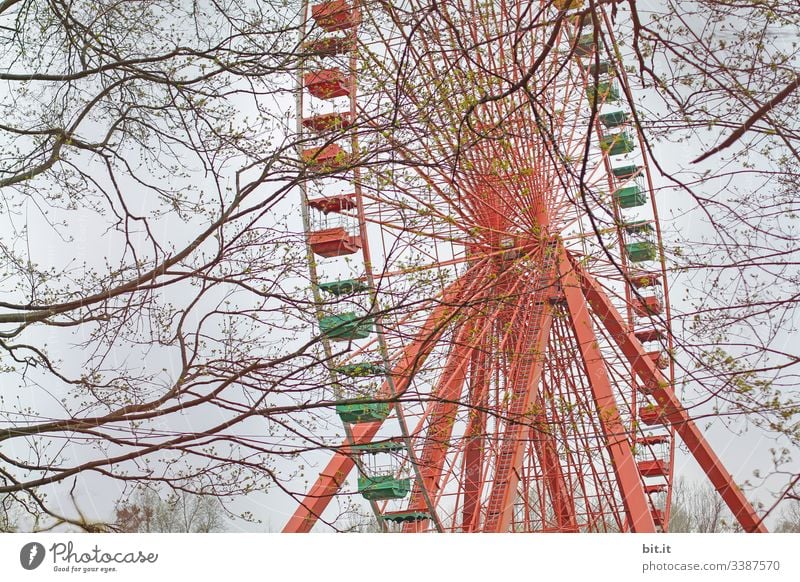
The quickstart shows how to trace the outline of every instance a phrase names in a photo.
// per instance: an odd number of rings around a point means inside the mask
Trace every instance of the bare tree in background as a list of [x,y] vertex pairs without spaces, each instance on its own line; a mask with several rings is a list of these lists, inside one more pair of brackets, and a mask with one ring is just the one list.
[[782,533],[800,533],[800,500],[794,499],[784,505],[784,510],[780,513],[778,523],[775,529],[775,532]]
[[160,496],[158,491],[147,489],[140,489],[137,493],[117,506],[112,527],[122,533],[151,533],[155,532],[174,533],[205,533],[220,532],[226,530],[225,511],[218,497],[196,495],[182,491],[171,494],[165,499]]
[[715,490],[707,483],[688,482],[683,478],[679,478],[674,486],[671,512],[668,530],[673,533],[713,533],[733,531],[734,520],[724,503]]

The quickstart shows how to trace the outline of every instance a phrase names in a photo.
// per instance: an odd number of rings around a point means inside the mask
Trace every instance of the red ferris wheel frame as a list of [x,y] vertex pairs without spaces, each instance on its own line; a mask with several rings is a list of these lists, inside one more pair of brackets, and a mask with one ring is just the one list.
[[[547,427],[554,412],[544,410],[546,383],[544,374],[549,346],[561,336],[573,343],[597,437],[621,505],[620,531],[649,532],[663,530],[666,516],[654,507],[644,476],[667,472],[657,461],[638,462],[632,446],[657,442],[658,436],[634,437],[621,409],[602,346],[611,345],[620,355],[630,373],[634,404],[638,393],[652,403],[647,410],[638,410],[639,418],[677,432],[745,531],[767,531],[759,518],[674,393],[671,366],[667,377],[643,342],[654,338],[632,328],[632,305],[646,298],[631,296],[637,274],[628,271],[625,252],[619,255],[626,282],[627,318],[561,234],[549,233],[551,209],[538,193],[523,203],[536,227],[526,235],[503,238],[503,223],[509,221],[502,200],[494,200],[498,187],[489,176],[478,174],[453,207],[463,206],[480,217],[485,235],[480,244],[466,243],[468,271],[444,289],[411,340],[404,342],[376,396],[398,415],[407,443],[420,431],[406,428],[401,405],[417,374],[441,341],[450,344],[439,378],[431,389],[423,418],[427,430],[418,447],[408,447],[416,479],[404,514],[416,516],[402,523],[403,531],[427,531],[432,522],[441,530],[434,508],[445,493],[456,416],[463,407],[470,410],[459,451],[461,477],[446,494],[458,500],[458,512],[449,528],[458,531],[507,532],[514,522],[514,500],[526,475],[525,460],[533,454],[538,460],[537,474],[547,492],[556,531],[580,531],[586,516],[579,516],[560,458],[559,441]],[[359,166],[353,169],[354,194],[305,200],[309,253],[328,258],[361,252],[365,266],[365,285],[374,292],[375,284]],[[309,532],[357,465],[362,448],[375,441],[387,419],[346,423],[347,436],[283,530],[287,532]],[[306,73],[302,82],[316,99],[348,98],[350,111],[329,113],[299,120],[302,126],[324,136],[326,131],[350,128],[357,113],[354,54],[350,56],[350,75],[332,68]],[[486,405],[491,379],[481,377],[489,349],[473,338],[500,328],[519,330],[503,334],[504,375],[507,379],[507,403],[491,412]],[[312,17],[327,31],[353,30],[361,20],[360,12],[344,0],[333,0],[312,6]],[[302,158],[313,170],[329,172],[348,166],[350,154],[329,140],[324,146],[303,150]],[[352,210],[358,219],[357,235],[341,227],[309,230],[307,217],[309,207],[327,214]],[[346,36],[315,50],[322,56],[354,49],[354,32]],[[504,416],[490,454],[485,433],[490,414]],[[538,268],[506,271],[506,257],[523,257]],[[580,1],[556,2],[559,20]],[[619,209],[613,208],[618,239],[623,239]],[[485,312],[469,308],[482,300],[494,306]],[[355,131],[350,138],[351,152],[358,152],[358,139]],[[612,169],[607,154],[603,162],[612,187]],[[318,287],[317,265],[311,267],[312,282]],[[662,253],[660,281],[667,287]],[[491,279],[491,292],[476,283]],[[602,99],[597,85],[589,101]],[[358,322],[350,318],[351,331],[359,333]],[[657,211],[653,202],[656,229],[660,240]],[[606,146],[613,151],[618,132]],[[379,341],[385,343],[379,322]],[[645,166],[650,191],[653,184]],[[600,141],[605,137],[597,124]]]

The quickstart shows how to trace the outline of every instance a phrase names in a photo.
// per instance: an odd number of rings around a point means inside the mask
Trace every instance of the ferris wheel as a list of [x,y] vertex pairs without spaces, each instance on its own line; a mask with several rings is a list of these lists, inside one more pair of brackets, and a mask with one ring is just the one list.
[[477,532],[664,531],[669,519],[676,436],[684,442],[746,531],[764,531],[758,517],[676,397],[667,272],[648,159],[635,123],[636,109],[616,36],[621,25],[578,0],[532,2],[455,0],[432,4],[410,0],[394,4],[333,0],[303,5],[303,64],[297,105],[302,164],[310,179],[303,188],[303,214],[310,271],[331,405],[347,434],[283,531],[310,531],[336,495],[358,495],[369,504],[383,530]]

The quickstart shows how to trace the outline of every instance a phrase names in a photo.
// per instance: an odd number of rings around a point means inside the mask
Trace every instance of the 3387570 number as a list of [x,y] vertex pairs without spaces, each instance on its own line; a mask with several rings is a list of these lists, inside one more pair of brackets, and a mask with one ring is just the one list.
[[780,562],[776,560],[731,560],[729,563],[729,571],[776,571],[780,570]]

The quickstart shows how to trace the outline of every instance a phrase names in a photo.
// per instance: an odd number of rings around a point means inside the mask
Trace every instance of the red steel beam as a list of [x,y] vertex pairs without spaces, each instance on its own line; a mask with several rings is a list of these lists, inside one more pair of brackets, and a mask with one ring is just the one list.
[[[442,471],[447,453],[451,447],[450,441],[462,391],[465,382],[470,353],[475,347],[467,343],[475,327],[474,323],[460,326],[454,333],[455,341],[448,356],[443,372],[432,394],[432,403],[428,423],[428,428],[422,451],[418,458],[420,475],[422,483],[416,482],[408,505],[408,511],[424,511],[427,507],[424,493],[428,492],[430,500],[435,498],[442,481]],[[403,530],[407,532],[422,531],[427,527],[427,520],[421,520],[417,522],[404,524]]]
[[583,365],[587,375],[597,411],[600,424],[612,462],[630,527],[635,532],[655,532],[656,528],[628,436],[628,432],[623,425],[606,367],[592,324],[588,306],[580,287],[578,278],[562,246],[559,251],[559,263],[562,286],[566,298],[569,316],[577,341]]
[[471,390],[469,419],[465,434],[466,443],[464,447],[463,480],[462,531],[467,532],[474,531],[478,524],[480,500],[483,487],[482,477],[484,469],[485,434],[487,426],[486,410],[488,401],[489,387],[488,352],[491,339],[484,338],[480,345],[472,354],[472,360],[470,370],[470,386]]
[[737,520],[747,532],[767,532],[766,528],[752,506],[726,469],[675,394],[672,386],[648,356],[641,343],[637,340],[598,283],[580,265],[578,260],[570,256],[570,262],[579,281],[582,291],[596,315],[600,318],[642,382],[641,389],[652,396],[663,413],[662,417],[674,427]]

